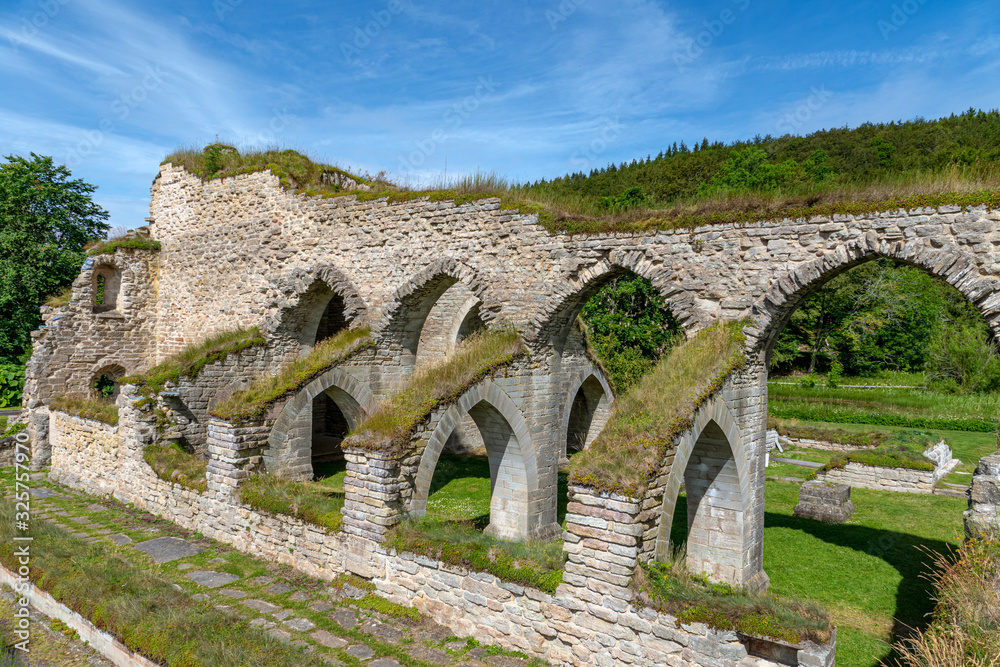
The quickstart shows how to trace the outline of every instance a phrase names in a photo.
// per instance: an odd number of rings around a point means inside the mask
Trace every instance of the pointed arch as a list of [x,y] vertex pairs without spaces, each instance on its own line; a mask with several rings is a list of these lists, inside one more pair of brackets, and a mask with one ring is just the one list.
[[265,467],[270,472],[286,479],[312,479],[312,469],[313,401],[323,393],[335,403],[350,427],[354,427],[358,422],[373,411],[377,400],[375,395],[365,383],[342,369],[334,367],[316,378],[283,405],[271,409],[277,412],[263,455]]
[[664,492],[655,547],[655,558],[662,561],[671,555],[670,532],[677,501],[682,483],[687,487],[689,510],[689,530],[688,565],[695,572],[707,572],[716,579],[739,585],[746,583],[740,580],[749,549],[753,543],[748,521],[753,497],[750,479],[749,461],[743,446],[743,437],[736,418],[723,400],[717,397],[696,411],[692,427],[681,436],[670,469]]
[[303,349],[308,349],[316,343],[323,320],[330,321],[330,306],[335,304],[337,312],[332,315],[339,325],[354,328],[368,324],[368,314],[366,305],[352,281],[340,269],[328,264],[320,264],[308,270],[297,269],[277,286],[280,293],[292,295],[281,304],[277,312],[264,326],[264,331],[274,338],[293,340]]
[[478,274],[466,264],[452,258],[444,258],[432,262],[424,269],[397,289],[386,308],[377,329],[381,339],[387,346],[400,354],[402,366],[412,366],[415,362],[421,334],[429,314],[442,295],[460,281],[478,301],[478,314],[487,325],[498,316],[501,306]]
[[650,281],[664,299],[666,304],[677,319],[686,329],[698,326],[694,297],[684,289],[672,271],[662,263],[662,259],[651,259],[642,251],[614,250],[607,257],[552,285],[551,295],[531,319],[526,332],[525,339],[529,346],[538,349],[550,348],[561,354],[573,323],[587,301],[615,277],[631,272]]
[[993,278],[981,276],[972,258],[947,250],[930,247],[922,241],[887,241],[879,239],[875,232],[869,232],[865,236],[843,245],[810,262],[800,265],[775,281],[764,295],[755,302],[750,311],[755,323],[754,327],[747,328],[748,348],[764,354],[764,360],[768,360],[779,335],[794,311],[817,289],[834,277],[865,262],[880,258],[892,259],[923,269],[933,276],[941,278],[959,291],[978,308],[994,331],[1000,335],[1000,294]]
[[600,432],[610,415],[611,404],[614,400],[614,395],[609,383],[600,370],[596,368],[579,370],[570,380],[565,398],[560,432],[563,436],[562,459],[566,459],[571,443],[573,428],[584,436],[584,448],[589,445]]
[[448,438],[466,415],[472,418],[482,434],[490,461],[491,475],[491,522],[487,531],[500,537],[511,539],[547,538],[557,533],[554,504],[550,509],[540,491],[540,473],[532,439],[523,415],[504,390],[488,379],[471,388],[445,411],[423,450],[414,481],[414,490],[407,510],[415,517],[424,516],[435,469]]

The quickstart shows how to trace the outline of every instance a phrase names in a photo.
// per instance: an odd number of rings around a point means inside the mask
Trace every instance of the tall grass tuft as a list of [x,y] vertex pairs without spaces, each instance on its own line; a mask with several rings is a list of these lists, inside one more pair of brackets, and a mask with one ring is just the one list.
[[260,419],[269,406],[281,399],[297,391],[317,376],[356,353],[373,345],[368,327],[345,329],[334,336],[316,344],[309,354],[286,364],[274,375],[267,375],[256,378],[246,390],[237,392],[217,405],[211,412],[213,416],[238,423]]
[[382,404],[349,435],[349,444],[371,449],[400,450],[408,446],[410,433],[435,409],[456,400],[469,388],[497,370],[511,363],[525,352],[518,333],[512,329],[496,329],[475,334],[464,340],[449,359],[437,365],[417,371],[405,387]]
[[160,479],[169,482],[174,482],[186,487],[202,492],[207,488],[207,480],[206,476],[208,464],[207,460],[183,449],[177,444],[163,446],[159,445],[148,445],[143,452],[143,458],[151,467]]
[[570,463],[570,481],[601,490],[622,493],[635,497],[641,496],[649,479],[656,474],[678,435],[690,425],[695,410],[719,390],[728,376],[745,364],[744,320],[712,326],[698,333],[690,340],[676,347],[616,402],[614,411],[605,428],[591,446],[573,457]]
[[995,667],[1000,665],[1000,540],[997,536],[982,535],[966,541],[953,555],[934,554],[934,573],[931,577],[936,589],[937,605],[928,628],[915,638],[901,641],[895,645],[907,667]]
[[252,475],[239,486],[240,501],[256,509],[276,514],[282,514],[298,518],[309,523],[326,528],[333,533],[339,531],[342,524],[342,516],[341,511],[344,505],[344,494],[342,489],[335,488],[337,483],[331,478],[313,482],[294,482],[280,479],[270,474]]

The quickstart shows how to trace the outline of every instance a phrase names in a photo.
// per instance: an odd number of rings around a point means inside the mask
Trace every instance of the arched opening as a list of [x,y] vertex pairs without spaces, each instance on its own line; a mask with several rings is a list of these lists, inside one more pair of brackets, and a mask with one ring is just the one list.
[[[962,512],[971,473],[981,456],[994,450],[1000,375],[992,278],[981,276],[975,262],[949,251],[920,245],[920,240],[906,243],[853,243],[775,280],[785,290],[773,289],[754,308],[761,329],[752,360],[766,384],[767,425],[783,434],[782,451],[772,450],[767,468],[760,462],[760,501],[768,497],[763,524],[763,558],[774,590],[782,594],[796,587],[800,595],[839,612],[838,650],[856,653],[869,646],[872,663],[891,658],[889,645],[925,625],[934,605],[929,577],[934,553],[948,552],[962,532]],[[831,476],[822,479],[850,485],[855,512],[846,524],[831,524],[794,513],[802,481],[832,463]],[[883,483],[901,470],[915,476],[913,465],[934,465],[923,453],[927,443],[945,440],[962,463],[924,494],[910,494]]]
[[337,294],[332,294],[328,303],[323,311],[317,326],[315,338],[316,344],[334,336],[341,331],[348,328],[345,305],[343,298]]
[[565,454],[581,451],[591,444],[603,428],[610,415],[611,397],[596,375],[590,375],[579,387],[571,403],[566,431]]
[[706,572],[715,580],[730,582],[740,581],[737,575],[742,566],[743,560],[742,544],[743,522],[747,499],[743,496],[733,451],[727,437],[713,420],[705,428],[696,441],[684,473],[684,482],[686,493],[687,541],[687,562],[690,570],[697,573]]
[[102,265],[95,268],[93,272],[93,312],[111,312],[117,310],[119,293],[121,285],[121,278],[120,273],[116,267],[109,265]]
[[[487,382],[468,391],[443,417],[427,442],[414,481],[414,492],[408,507],[411,517],[469,525],[503,540],[548,539],[558,533],[554,507],[549,508],[540,492],[534,452],[524,420],[507,395],[495,384]],[[456,427],[466,419],[470,420],[482,443],[482,450],[475,455],[456,456],[448,453],[447,446]]]
[[448,358],[455,350],[458,344],[472,333],[486,327],[479,314],[479,298],[462,282],[456,281],[444,290],[433,303],[421,325],[415,353],[417,367],[432,365]]
[[312,445],[311,457],[314,471],[314,475],[319,475],[318,468],[325,464],[333,463],[344,459],[341,444],[350,429],[350,424],[340,405],[330,397],[326,392],[316,397],[313,402],[312,409],[313,414]]
[[103,400],[112,401],[116,400],[120,390],[119,381],[126,373],[125,369],[119,365],[112,365],[100,369],[93,375],[90,386],[93,397]]

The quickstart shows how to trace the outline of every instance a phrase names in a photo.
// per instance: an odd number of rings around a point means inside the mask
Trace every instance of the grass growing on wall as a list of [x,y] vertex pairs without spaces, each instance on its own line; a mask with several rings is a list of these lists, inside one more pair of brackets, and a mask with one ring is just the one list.
[[331,532],[338,532],[343,524],[341,511],[344,505],[343,480],[333,476],[318,481],[300,482],[287,481],[269,474],[258,474],[250,477],[241,483],[238,490],[240,501],[256,509],[274,514],[281,514],[294,517],[315,525],[327,528]]
[[676,347],[646,376],[616,402],[612,415],[604,429],[591,446],[570,460],[570,481],[603,491],[619,492],[636,497],[643,492],[649,478],[655,474],[676,437],[690,425],[694,411],[719,390],[727,377],[745,363],[743,321],[715,325],[700,332],[692,339]]
[[553,593],[562,580],[565,558],[562,542],[516,541],[501,540],[484,534],[481,526],[468,522],[446,522],[426,518],[416,521],[406,521],[389,531],[386,544],[392,548],[421,555],[453,565],[492,574],[503,580]]
[[[193,666],[251,664],[279,667],[320,666],[324,662],[249,625],[249,620],[197,602],[156,573],[138,568],[121,555],[110,552],[106,544],[90,544],[70,537],[67,531],[44,522],[32,522],[31,580],[60,602],[89,619],[99,628],[118,637],[126,646],[160,664]],[[13,521],[3,521],[0,530],[0,559],[8,569],[18,569]],[[0,516],[14,516],[13,503],[0,499]]]
[[118,250],[139,250],[157,252],[161,251],[161,242],[146,238],[134,238],[120,237],[99,242],[87,250],[88,255],[93,256],[104,254],[112,254]]
[[143,374],[121,378],[119,383],[143,385],[146,395],[160,392],[167,382],[177,383],[181,377],[195,378],[205,366],[215,362],[224,360],[231,354],[237,354],[247,349],[266,345],[266,341],[257,328],[247,329],[239,328],[214,335],[198,343],[191,344]]
[[260,418],[271,404],[296,392],[318,376],[357,352],[374,346],[368,327],[345,329],[334,336],[316,344],[309,354],[284,365],[275,375],[267,375],[256,378],[246,390],[234,393],[210,411],[213,416],[239,423]]
[[409,446],[411,432],[436,409],[456,400],[468,389],[494,372],[508,365],[525,352],[518,332],[513,330],[501,329],[477,333],[464,340],[448,360],[428,368],[418,370],[404,388],[380,406],[351,433],[349,440],[351,445],[374,449],[401,450]]
[[147,446],[143,453],[143,458],[151,467],[159,478],[167,482],[175,482],[189,488],[202,492],[207,488],[206,474],[208,465],[208,461],[190,452],[186,451],[176,444],[166,446],[152,445]]
[[922,452],[939,441],[929,433],[918,431],[904,430],[894,434],[887,440],[871,450],[842,453],[836,454],[820,471],[840,469],[850,462],[878,467],[899,468],[927,471],[933,471],[935,467],[933,463],[923,456]]
[[118,425],[119,417],[119,409],[116,403],[105,399],[68,396],[57,396],[50,401],[49,408],[54,411],[58,411],[83,418],[102,422],[114,426]]
[[632,585],[639,593],[639,600],[644,605],[675,616],[680,623],[703,623],[721,630],[736,630],[747,634],[796,643],[806,640],[823,643],[831,638],[831,625],[827,614],[815,603],[787,598],[779,598],[770,594],[752,594],[724,583],[713,583],[701,575],[692,573],[686,568],[684,550],[679,550],[670,561],[645,563],[637,571]]
[[68,286],[57,294],[52,295],[47,298],[44,305],[52,308],[61,307],[69,304],[72,299],[73,290],[72,286]]

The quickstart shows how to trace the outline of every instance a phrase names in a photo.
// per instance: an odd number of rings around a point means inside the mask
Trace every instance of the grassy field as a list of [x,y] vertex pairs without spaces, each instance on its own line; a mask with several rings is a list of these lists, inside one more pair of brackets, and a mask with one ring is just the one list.
[[797,419],[845,424],[855,423],[930,429],[995,432],[1000,411],[1000,394],[978,395],[953,395],[925,390],[868,388],[864,389],[844,387],[832,388],[818,385],[811,388],[795,385],[786,385],[770,382],[768,386],[769,415],[784,419]]
[[[892,639],[910,627],[922,627],[933,608],[932,583],[926,578],[933,553],[944,553],[958,546],[962,528],[962,512],[967,505],[964,499],[940,496],[926,496],[856,489],[851,492],[856,514],[846,525],[834,525],[791,516],[799,494],[799,484],[768,480],[765,494],[764,566],[775,594],[815,601],[827,609],[838,630],[837,667],[875,667],[891,656]],[[672,536],[685,535],[687,523],[686,502],[679,502],[672,529]],[[784,467],[808,475],[806,468]]]

